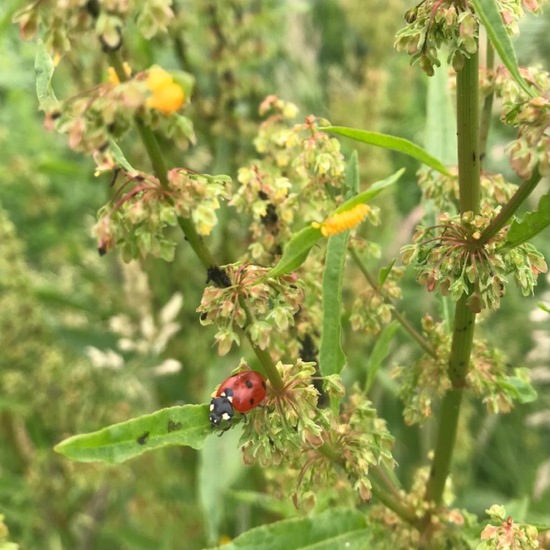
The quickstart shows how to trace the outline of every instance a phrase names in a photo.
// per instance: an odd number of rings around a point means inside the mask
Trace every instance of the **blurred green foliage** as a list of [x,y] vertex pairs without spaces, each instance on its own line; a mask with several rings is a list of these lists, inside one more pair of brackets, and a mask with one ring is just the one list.
[[[291,504],[260,494],[265,484],[258,469],[244,469],[234,433],[210,442],[201,454],[185,448],[151,453],[116,468],[73,463],[53,453],[52,447],[63,438],[174,404],[206,402],[212,389],[238,362],[238,352],[219,358],[211,346],[212,330],[200,327],[196,310],[204,285],[204,275],[188,246],[179,246],[174,264],[153,259],[125,268],[114,254],[99,259],[90,232],[97,211],[108,195],[108,180],[94,177],[92,162],[68,150],[62,137],[45,131],[35,98],[33,71],[34,45],[20,40],[10,14],[24,2],[11,1],[0,7],[0,344],[0,510],[12,538],[23,549],[197,549],[216,542],[221,533],[232,537],[252,526],[295,513]],[[258,103],[273,92],[336,124],[395,134],[422,144],[426,91],[424,82],[391,47],[406,4],[403,0],[364,2],[357,0],[265,3],[253,37],[239,36],[241,46],[261,37],[262,51],[235,67],[231,44],[221,38],[238,23],[220,9],[215,20],[211,9],[216,3],[197,0],[178,3],[185,16],[180,35],[144,41],[136,35],[131,46],[145,68],[153,63],[183,68],[197,76],[197,90],[190,115],[195,121],[198,140],[186,159],[190,168],[233,175],[240,163],[254,155],[252,142],[256,129]],[[534,316],[537,298],[524,300],[512,288],[499,313],[482,325],[481,332],[506,351],[512,366],[533,366],[541,399],[504,416],[486,417],[478,404],[470,403],[462,420],[454,480],[460,505],[480,514],[495,501],[529,511],[529,520],[543,519],[550,503],[549,489],[539,490],[548,448],[547,424],[550,413],[548,380],[547,331]],[[361,176],[372,182],[405,165],[409,170],[399,193],[380,202],[385,232],[377,238],[382,244],[381,258],[373,258],[370,267],[375,271],[395,257],[413,229],[419,195],[412,177],[418,164],[373,148],[359,148]],[[399,476],[406,486],[414,469],[425,462],[433,441],[433,429],[406,428],[389,369],[382,367],[370,395],[395,436]],[[218,256],[229,262],[247,247],[245,231],[227,214],[211,239]],[[365,382],[362,364],[376,342],[348,330],[344,337],[350,367],[346,382]],[[403,285],[406,316],[414,321],[431,309],[445,316],[448,304],[432,302],[408,274]],[[172,321],[180,325],[163,346],[155,346],[148,324],[157,336],[165,328],[159,312],[179,292],[184,303]],[[386,366],[397,360],[404,365],[417,352],[399,330],[397,343],[391,347]],[[100,81],[96,74],[80,74],[76,63],[71,74],[58,75],[55,85],[68,93],[70,77],[78,83]],[[538,21],[525,29],[541,51],[549,42]],[[363,281],[350,273],[345,296],[348,310]],[[504,169],[497,131],[492,137],[490,163]],[[183,368],[162,371],[163,360],[177,358]],[[141,154],[137,142],[128,142],[135,159]],[[538,295],[548,291],[548,283],[540,279]],[[548,258],[548,243],[539,243]],[[241,237],[227,241],[228,233]]]

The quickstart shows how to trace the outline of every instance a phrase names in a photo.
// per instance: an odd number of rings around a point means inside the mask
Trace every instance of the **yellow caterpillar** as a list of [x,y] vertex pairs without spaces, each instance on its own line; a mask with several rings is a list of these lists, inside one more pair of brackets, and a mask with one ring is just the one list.
[[358,204],[350,209],[333,215],[324,220],[321,224],[313,223],[313,227],[320,228],[321,233],[325,237],[333,236],[355,227],[361,223],[366,217],[370,211],[370,207],[365,204]]

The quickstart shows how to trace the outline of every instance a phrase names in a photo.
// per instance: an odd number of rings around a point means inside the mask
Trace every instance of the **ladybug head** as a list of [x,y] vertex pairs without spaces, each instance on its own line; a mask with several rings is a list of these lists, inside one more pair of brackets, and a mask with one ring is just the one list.
[[213,427],[218,427],[223,420],[227,421],[231,426],[231,421],[234,414],[234,410],[232,404],[232,396],[224,393],[218,397],[212,398],[210,406],[210,413],[209,418],[210,422]]

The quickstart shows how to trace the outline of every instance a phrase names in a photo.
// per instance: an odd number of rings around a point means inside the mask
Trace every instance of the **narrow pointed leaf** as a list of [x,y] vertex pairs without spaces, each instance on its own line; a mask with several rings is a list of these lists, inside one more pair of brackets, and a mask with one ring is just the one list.
[[541,197],[537,209],[526,213],[522,220],[514,219],[508,232],[506,239],[506,248],[512,248],[521,244],[531,239],[536,235],[540,233],[550,225],[550,194],[547,193]]
[[131,172],[135,171],[116,142],[111,138],[109,145],[109,150],[113,156],[114,160],[116,161],[118,165],[127,171]]
[[431,155],[424,149],[409,140],[395,136],[340,126],[329,126],[321,129],[323,130],[350,138],[360,142],[396,151],[412,157],[439,172],[449,175],[448,171],[441,161]]
[[322,286],[323,323],[319,354],[319,364],[321,373],[325,376],[340,373],[347,361],[342,347],[341,336],[342,331],[341,326],[342,290],[344,268],[350,231],[349,230],[329,238],[328,243]]
[[293,236],[284,249],[282,257],[277,264],[265,277],[276,277],[290,272],[298,268],[306,260],[311,248],[322,236],[319,228],[313,227],[311,225],[304,228]]
[[532,97],[533,93],[529,86],[519,72],[516,54],[498,8],[496,0],[471,0],[475,10],[487,32],[493,46],[498,53],[502,61],[511,74],[519,85]]
[[[328,243],[322,285],[322,297],[323,319],[319,355],[319,365],[322,375],[339,374],[345,366],[346,358],[342,345],[342,334],[341,319],[343,275],[350,232],[346,231],[329,238]],[[359,176],[358,157],[355,151],[350,158],[347,167],[345,184],[351,194],[359,189]],[[355,196],[349,200],[355,200]]]
[[54,93],[51,83],[54,71],[54,62],[47,49],[43,41],[39,41],[37,45],[37,50],[35,60],[36,90],[40,108],[46,112],[52,111],[58,108],[59,103]]
[[[277,264],[265,277],[277,277],[293,271],[302,265],[307,258],[310,250],[317,241],[323,237],[319,228],[309,225],[294,235],[285,247],[282,257]],[[382,191],[395,183],[406,170],[401,169],[384,180],[373,183],[367,190],[342,203],[331,215],[350,209],[356,205],[366,203]]]
[[73,460],[83,462],[94,462],[119,463],[142,454],[148,451],[168,446],[189,446],[195,449],[201,448],[206,438],[213,432],[209,422],[207,405],[186,405],[162,409],[151,414],[134,418],[125,422],[112,425],[95,432],[76,435],[61,442],[53,450]]
[[399,324],[397,321],[393,321],[382,330],[377,339],[373,349],[369,356],[366,368],[367,368],[367,378],[365,387],[365,391],[368,392],[374,382],[377,373],[389,352],[389,347],[397,329],[399,328]]
[[381,287],[383,286],[395,263],[396,259],[394,257],[386,267],[380,269],[378,276],[378,286]]
[[360,204],[363,204],[368,202],[382,191],[394,184],[398,181],[405,171],[406,169],[402,168],[387,178],[383,180],[374,183],[367,189],[342,203],[331,215],[346,211]]
[[340,548],[348,550],[357,550],[368,548],[368,544],[371,538],[366,528],[364,516],[355,509],[336,509],[328,510],[320,514],[307,517],[288,519],[251,529],[227,544],[216,548],[226,550],[332,550]]

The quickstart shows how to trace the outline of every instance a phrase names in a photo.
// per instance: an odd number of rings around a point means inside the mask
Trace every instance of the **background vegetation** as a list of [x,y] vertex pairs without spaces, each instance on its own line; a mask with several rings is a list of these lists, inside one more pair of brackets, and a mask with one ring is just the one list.
[[[92,161],[68,149],[64,137],[44,130],[43,114],[37,111],[34,72],[35,43],[22,41],[10,19],[25,2],[9,0],[0,5],[0,339],[0,511],[14,541],[23,549],[199,549],[269,521],[301,514],[288,498],[273,493],[261,467],[244,467],[237,444],[238,430],[208,441],[202,452],[175,447],[147,454],[116,467],[71,462],[51,450],[61,439],[175,404],[206,403],[213,388],[230,373],[243,353],[254,367],[254,355],[244,347],[221,358],[211,346],[214,330],[199,325],[197,310],[205,284],[204,273],[189,246],[178,246],[173,263],[150,258],[125,265],[116,252],[100,258],[91,230],[98,210],[109,197],[109,176],[95,177]],[[253,1],[211,2],[197,0],[176,2],[180,32],[148,39],[127,31],[127,47],[144,67],[156,64],[193,73],[198,81],[189,114],[195,125],[197,144],[186,154],[186,165],[196,170],[236,177],[236,169],[255,155],[253,141],[259,123],[258,106],[265,96],[273,93],[300,106],[301,113],[327,117],[335,124],[400,135],[431,149],[430,126],[426,98],[445,98],[446,77],[441,70],[429,83],[391,46],[409,3],[399,0],[363,2],[359,0],[306,2]],[[529,366],[540,399],[504,415],[486,416],[480,403],[468,402],[463,413],[453,471],[458,505],[480,515],[494,502],[505,504],[510,515],[543,521],[550,505],[548,447],[549,404],[548,320],[537,307],[537,300],[548,300],[548,281],[541,277],[534,297],[524,299],[511,287],[501,310],[483,323],[481,332],[506,351],[510,365]],[[415,161],[374,148],[359,147],[361,180],[375,181],[405,165],[408,169],[398,191],[377,200],[384,220],[376,236],[382,247],[371,267],[386,265],[407,241],[420,218]],[[435,427],[406,427],[391,370],[392,363],[407,364],[416,351],[404,333],[398,332],[369,395],[396,439],[397,474],[406,487],[432,447]],[[56,75],[53,87],[63,96],[102,80],[107,66],[91,48],[69,54]],[[376,340],[352,332],[348,322],[352,297],[365,283],[352,267],[346,274],[345,344],[350,367],[346,372],[346,385],[364,381],[364,357],[371,353]],[[243,253],[249,244],[245,226],[226,208],[211,241],[218,258],[229,262]],[[520,64],[548,63],[548,15],[525,22],[518,48]],[[403,308],[416,325],[424,312],[446,315],[407,273],[403,285]],[[491,133],[487,166],[512,176],[502,149],[511,132],[501,127]],[[130,159],[142,154],[136,135],[125,140]],[[162,145],[171,161],[181,154],[167,142]],[[81,72],[79,59],[94,58],[90,72]],[[549,259],[548,239],[535,243]]]

